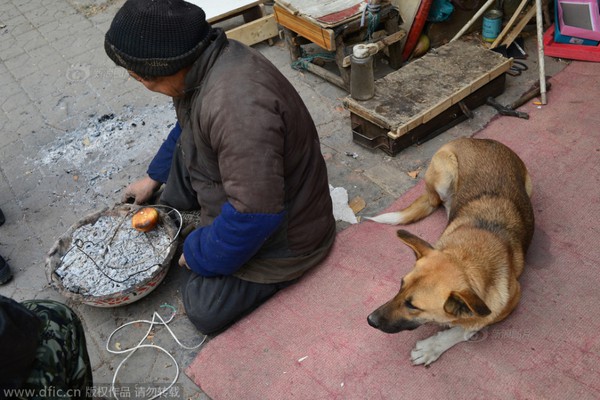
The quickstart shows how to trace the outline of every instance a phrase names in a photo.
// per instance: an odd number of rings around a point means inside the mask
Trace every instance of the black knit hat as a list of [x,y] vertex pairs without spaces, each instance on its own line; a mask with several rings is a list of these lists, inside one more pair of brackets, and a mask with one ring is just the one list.
[[107,54],[116,64],[144,77],[169,76],[190,65],[196,60],[208,44],[208,39],[211,28],[206,21],[204,11],[197,6],[181,0],[127,0],[115,16],[108,31],[105,36],[105,50]]

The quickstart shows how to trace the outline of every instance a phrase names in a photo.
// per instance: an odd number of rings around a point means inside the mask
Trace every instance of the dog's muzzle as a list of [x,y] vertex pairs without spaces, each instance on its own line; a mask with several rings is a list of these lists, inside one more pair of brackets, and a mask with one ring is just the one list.
[[386,333],[397,333],[406,330],[413,330],[419,327],[422,324],[414,320],[400,319],[395,321],[391,321],[383,316],[376,310],[367,317],[368,324],[373,327]]

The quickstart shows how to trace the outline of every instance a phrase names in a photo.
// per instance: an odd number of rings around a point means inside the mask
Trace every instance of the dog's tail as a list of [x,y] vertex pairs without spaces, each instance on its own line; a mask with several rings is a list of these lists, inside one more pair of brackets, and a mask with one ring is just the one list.
[[366,219],[371,220],[375,222],[392,225],[396,225],[403,224],[403,215],[401,211],[397,211],[399,212],[394,212],[382,214],[374,217],[363,217]]
[[421,220],[435,211],[440,204],[439,197],[436,199],[432,199],[429,193],[424,193],[406,208],[400,211],[382,214],[375,217],[366,217],[366,219],[372,220],[372,221],[385,224],[396,225],[402,224],[403,225],[412,223]]

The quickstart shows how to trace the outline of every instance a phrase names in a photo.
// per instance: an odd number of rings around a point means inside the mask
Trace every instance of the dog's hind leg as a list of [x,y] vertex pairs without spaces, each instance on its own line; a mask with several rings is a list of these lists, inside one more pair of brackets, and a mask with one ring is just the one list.
[[410,205],[401,211],[382,214],[371,218],[366,218],[376,222],[394,225],[403,224],[410,224],[428,216],[434,211],[443,203],[448,210],[455,187],[456,177],[458,173],[457,161],[455,156],[449,149],[441,148],[433,157],[430,164],[425,174],[425,182],[426,192],[419,197]]
[[430,201],[436,199],[436,209],[441,203],[449,211],[452,204],[452,199],[456,189],[456,185],[458,177],[458,162],[455,154],[445,145],[439,151],[435,153],[427,170],[425,176],[425,180],[428,192],[430,197]]

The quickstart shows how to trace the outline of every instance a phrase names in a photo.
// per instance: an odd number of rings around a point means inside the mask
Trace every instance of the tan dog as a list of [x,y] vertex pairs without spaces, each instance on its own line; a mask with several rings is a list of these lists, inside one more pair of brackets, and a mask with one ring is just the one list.
[[530,200],[532,185],[525,165],[513,151],[499,142],[482,139],[458,139],[443,146],[433,157],[425,175],[426,192],[404,210],[381,215],[371,219],[377,222],[392,224],[408,224],[426,217],[443,203],[448,213],[448,225],[435,246],[403,230],[397,232],[399,238],[413,250],[417,259],[414,269],[404,277],[398,294],[368,316],[368,324],[389,334],[411,329],[430,322],[452,327],[417,343],[411,354],[412,363],[428,365],[438,359],[441,354],[456,344],[467,340],[479,330],[508,316],[520,300],[520,287],[518,280],[524,266],[524,257],[532,238],[534,227],[534,217]]

